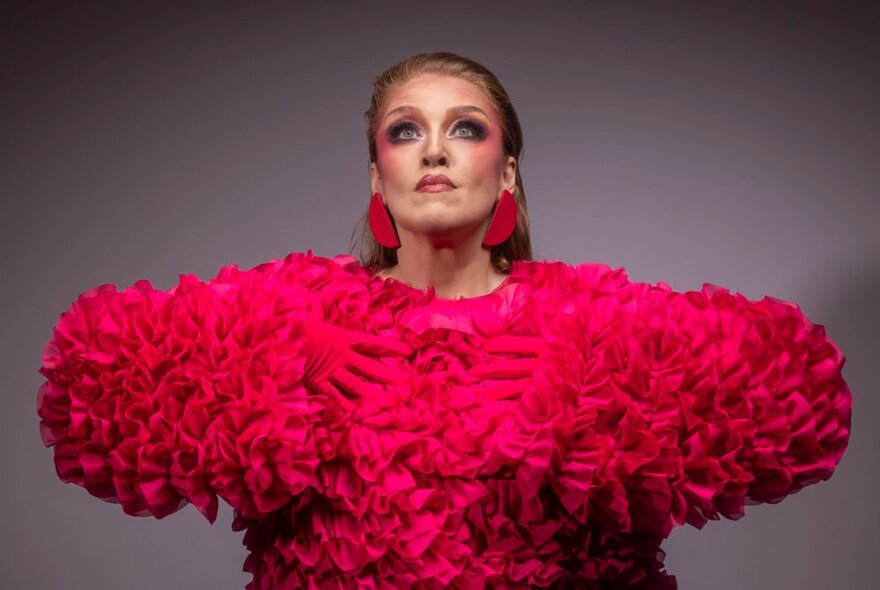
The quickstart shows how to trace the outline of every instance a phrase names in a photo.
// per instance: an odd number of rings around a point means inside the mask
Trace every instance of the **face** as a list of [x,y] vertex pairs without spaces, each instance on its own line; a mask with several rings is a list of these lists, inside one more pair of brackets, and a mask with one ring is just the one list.
[[[479,86],[456,77],[426,73],[391,90],[379,116],[376,133],[377,162],[370,164],[371,192],[379,192],[393,217],[403,245],[407,242],[407,234],[428,236],[435,242],[456,241],[486,229],[493,206],[504,189],[514,192],[516,164],[515,157],[503,155],[500,121]],[[426,174],[445,175],[455,187],[441,192],[419,191],[415,187]]]

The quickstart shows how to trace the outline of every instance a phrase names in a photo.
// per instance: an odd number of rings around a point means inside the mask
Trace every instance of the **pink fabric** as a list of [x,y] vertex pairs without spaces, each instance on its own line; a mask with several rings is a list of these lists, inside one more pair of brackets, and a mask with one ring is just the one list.
[[318,257],[308,250],[243,271],[228,265],[207,283],[186,274],[170,292],[157,291],[144,279],[123,290],[105,284],[84,292],[60,318],[44,351],[38,408],[43,444],[53,447],[58,476],[135,515],[163,518],[191,502],[212,523],[221,497],[235,509],[234,530],[246,530],[248,590],[300,588],[675,588],[675,579],[663,570],[661,543],[675,526],[743,516],[746,504],[773,502],[832,475],[849,441],[852,396],[841,373],[845,358],[820,325],[807,319],[797,305],[767,296],[757,302],[708,283],[699,291],[676,293],[667,285],[630,282],[623,269],[600,265],[518,261],[501,287],[482,297],[451,300],[367,273],[351,256]]

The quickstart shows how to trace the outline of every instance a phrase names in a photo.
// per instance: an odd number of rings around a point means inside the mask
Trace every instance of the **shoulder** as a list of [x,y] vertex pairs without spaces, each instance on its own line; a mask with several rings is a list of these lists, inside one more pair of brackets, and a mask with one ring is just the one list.
[[607,289],[614,290],[626,287],[631,284],[624,266],[614,267],[607,264],[597,262],[573,263],[545,259],[540,261],[516,261],[514,264],[517,272],[527,276],[534,287],[545,287],[561,293],[577,294],[587,289]]
[[256,282],[268,288],[272,285],[283,287],[295,285],[309,290],[338,289],[350,289],[354,291],[365,286],[368,275],[353,256],[342,254],[330,258],[314,254],[312,250],[290,252],[282,258],[275,258],[258,264],[246,270],[240,269],[236,263],[222,267],[211,282],[230,283]]
[[297,274],[306,279],[334,274],[339,275],[351,273],[346,269],[352,265],[357,265],[357,261],[353,256],[341,254],[331,257],[326,257],[315,254],[309,249],[305,251],[296,251],[286,254],[283,258],[273,259],[255,266],[252,270],[263,273],[276,274]]
[[619,306],[617,300],[626,298],[624,293],[630,283],[624,267],[614,268],[604,263],[592,262],[574,264],[561,261],[547,259],[538,261],[518,261],[514,263],[511,274],[517,277],[516,282],[524,283],[526,287],[516,292],[523,301],[522,309],[532,324],[542,331],[577,333],[580,325],[598,309],[608,307],[603,301],[613,300],[610,307]]

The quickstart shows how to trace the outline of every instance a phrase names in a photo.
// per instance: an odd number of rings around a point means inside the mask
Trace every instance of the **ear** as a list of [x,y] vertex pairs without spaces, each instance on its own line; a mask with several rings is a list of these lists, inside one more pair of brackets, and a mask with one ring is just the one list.
[[379,173],[377,165],[375,162],[371,162],[369,166],[370,180],[371,190],[371,194],[378,192],[383,193],[382,183],[381,176]]
[[516,178],[517,164],[516,159],[512,156],[507,156],[507,159],[502,170],[501,179],[501,187],[513,193],[516,185]]

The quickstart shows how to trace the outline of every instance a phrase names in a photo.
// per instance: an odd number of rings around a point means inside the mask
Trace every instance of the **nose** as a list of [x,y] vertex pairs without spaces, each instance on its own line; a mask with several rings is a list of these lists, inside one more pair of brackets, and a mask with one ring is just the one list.
[[432,139],[426,142],[424,152],[422,156],[422,162],[424,166],[448,165],[448,157],[443,139],[440,134],[434,134]]

